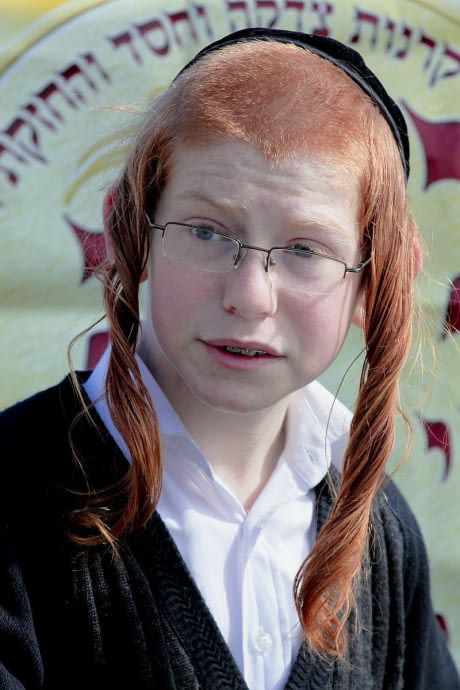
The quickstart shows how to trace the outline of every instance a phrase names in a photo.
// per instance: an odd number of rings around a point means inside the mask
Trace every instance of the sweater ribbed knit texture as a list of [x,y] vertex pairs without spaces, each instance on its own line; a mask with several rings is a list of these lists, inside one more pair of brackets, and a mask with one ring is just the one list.
[[[81,499],[75,492],[86,487],[68,444],[69,427],[81,406],[68,378],[58,385],[0,414],[0,455],[2,478],[0,500],[0,690],[144,689],[155,690],[249,690],[219,630],[161,518],[155,513],[147,525],[121,542],[119,558],[113,558],[105,547],[79,548],[67,539],[69,511],[79,506]],[[427,559],[417,523],[397,488],[390,482],[375,500],[371,544],[357,592],[358,633],[353,635],[354,619],[349,620],[349,646],[346,658],[340,663],[316,658],[303,643],[288,680],[285,690],[460,690],[460,681],[431,608]],[[82,416],[72,431],[72,438],[94,487],[99,488],[121,477],[128,465],[103,426],[97,429]],[[326,479],[316,488],[318,531],[329,517],[333,499]]]

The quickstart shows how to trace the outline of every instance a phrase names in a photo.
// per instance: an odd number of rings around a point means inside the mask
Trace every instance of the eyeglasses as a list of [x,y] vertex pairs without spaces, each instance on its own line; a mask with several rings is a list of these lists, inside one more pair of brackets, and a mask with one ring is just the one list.
[[206,271],[224,273],[240,265],[248,250],[260,251],[266,254],[265,271],[274,271],[280,284],[283,288],[309,294],[329,294],[346,277],[347,273],[360,273],[371,262],[370,258],[353,267],[348,266],[343,260],[330,256],[315,249],[310,248],[306,242],[282,247],[274,247],[267,249],[242,243],[238,239],[220,232],[208,224],[199,225],[171,222],[162,225],[152,222],[148,214],[146,216],[149,228],[162,230],[162,254],[173,261]]

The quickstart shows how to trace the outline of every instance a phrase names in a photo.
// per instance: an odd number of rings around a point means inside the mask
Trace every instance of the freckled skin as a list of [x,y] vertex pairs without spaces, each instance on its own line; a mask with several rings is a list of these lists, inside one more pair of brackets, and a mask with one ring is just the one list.
[[[360,317],[359,276],[348,274],[329,295],[307,295],[284,289],[265,272],[262,252],[249,251],[238,268],[227,273],[205,272],[170,260],[161,253],[161,231],[154,231],[149,267],[150,320],[147,324],[143,349],[161,385],[180,415],[192,406],[200,405],[234,413],[257,412],[279,404],[294,391],[316,379],[334,360],[342,345],[352,320],[358,323]],[[160,224],[172,221],[193,223],[206,220],[222,231],[242,237],[244,242],[267,248],[301,237],[327,242],[326,248],[353,266],[361,260],[358,243],[357,210],[359,206],[358,182],[316,158],[312,160],[305,154],[277,165],[268,162],[258,150],[235,141],[176,149],[173,171],[156,207],[154,221]],[[213,359],[201,342],[223,338],[267,343],[283,356],[271,364],[249,372],[232,371]],[[311,227],[314,222],[334,227],[335,245],[319,230]],[[203,201],[203,195],[218,202]]]

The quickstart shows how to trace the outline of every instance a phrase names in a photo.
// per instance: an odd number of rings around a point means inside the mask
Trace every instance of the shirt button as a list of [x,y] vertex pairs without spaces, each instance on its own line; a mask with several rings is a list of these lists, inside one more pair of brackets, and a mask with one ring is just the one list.
[[267,633],[262,630],[259,630],[255,638],[255,645],[257,650],[262,654],[264,654],[271,649],[272,645],[272,637]]

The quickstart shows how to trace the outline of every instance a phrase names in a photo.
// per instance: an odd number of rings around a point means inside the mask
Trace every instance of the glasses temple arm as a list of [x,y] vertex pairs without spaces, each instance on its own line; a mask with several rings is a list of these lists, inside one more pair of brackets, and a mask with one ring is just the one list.
[[362,272],[363,269],[370,263],[372,259],[371,258],[359,263],[357,266],[353,267],[346,267],[345,272],[358,273]]

